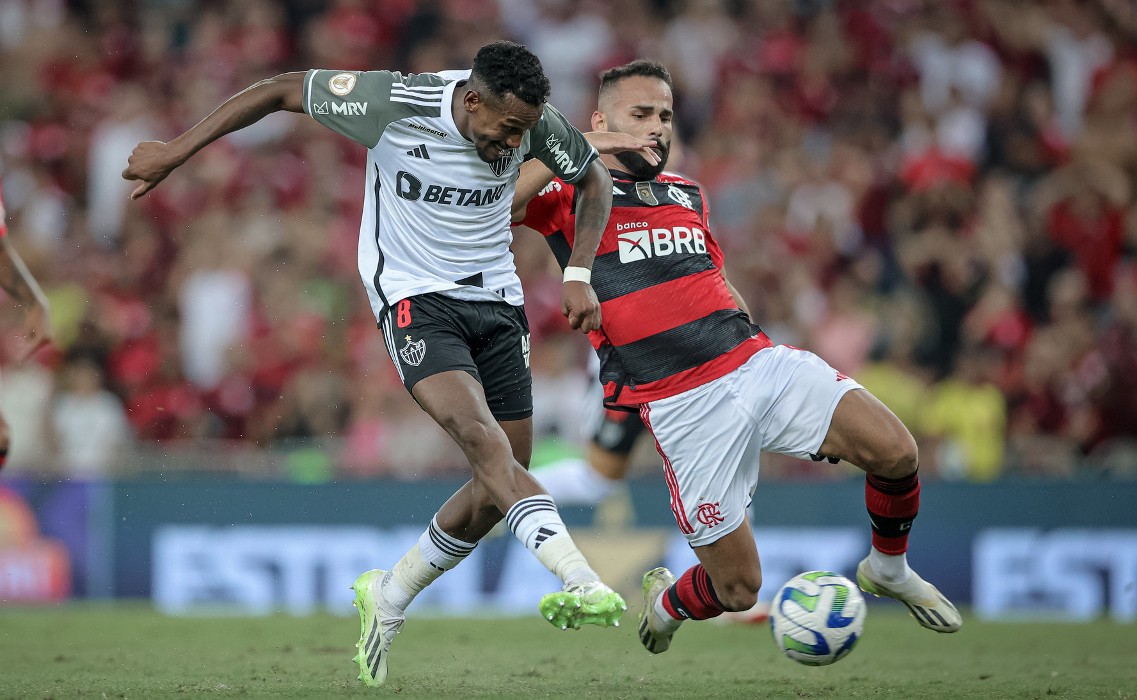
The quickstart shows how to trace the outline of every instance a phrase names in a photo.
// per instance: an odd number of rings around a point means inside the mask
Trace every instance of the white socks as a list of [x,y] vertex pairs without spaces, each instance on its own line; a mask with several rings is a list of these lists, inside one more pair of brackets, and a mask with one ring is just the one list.
[[454,567],[473,551],[477,543],[467,543],[448,535],[439,527],[435,517],[416,544],[403,556],[382,582],[383,597],[394,607],[403,612],[415,596],[446,571]]
[[599,578],[570,537],[551,496],[542,494],[518,500],[506,513],[506,522],[511,531],[547,569],[556,575],[568,586],[595,581]]
[[657,618],[665,625],[667,629],[662,631],[670,631],[675,632],[684,620],[674,618],[663,605],[663,597],[667,595],[667,588],[653,601],[652,606],[653,610]]
[[907,580],[911,572],[906,560],[906,554],[891,555],[885,554],[874,548],[870,548],[869,561],[872,570],[882,579],[881,583],[898,584]]
[[[515,535],[538,559],[546,567],[568,585],[597,581],[599,577],[578,549],[569,534],[551,497],[545,494],[519,500],[506,514],[506,522]],[[476,543],[468,543],[448,535],[439,527],[435,517],[416,543],[385,576],[381,584],[382,597],[399,613],[403,612],[416,595],[445,572],[458,564],[474,550]]]
[[596,472],[586,460],[575,458],[570,458],[557,461],[539,469],[534,470],[530,473],[559,505],[592,505],[601,501],[610,494],[619,482],[608,478]]

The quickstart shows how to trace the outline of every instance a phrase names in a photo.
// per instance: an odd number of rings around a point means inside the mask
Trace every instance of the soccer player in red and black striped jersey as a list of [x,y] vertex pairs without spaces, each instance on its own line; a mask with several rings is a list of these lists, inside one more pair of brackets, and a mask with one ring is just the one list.
[[[9,241],[2,187],[0,185],[0,287],[25,309],[24,330],[25,343],[19,360],[29,357],[52,340],[49,304],[35,279]],[[4,418],[0,414],[0,469],[5,465],[10,442],[9,429]]]
[[[613,209],[592,267],[591,283],[601,303],[602,325],[589,336],[600,358],[606,406],[637,411],[654,436],[663,461],[673,515],[701,563],[676,578],[663,567],[644,574],[645,607],[639,630],[642,644],[653,654],[666,650],[681,622],[752,608],[762,581],[759,558],[747,514],[762,451],[834,461],[844,459],[866,471],[866,499],[872,531],[872,548],[857,570],[858,584],[868,592],[902,600],[922,626],[940,632],[954,632],[962,625],[958,611],[938,590],[913,572],[906,561],[907,537],[919,506],[918,453],[913,437],[892,412],[856,382],[808,351],[774,344],[750,318],[745,303],[724,276],[722,252],[710,231],[707,200],[697,182],[663,171],[672,140],[674,114],[671,77],[661,64],[640,60],[604,73],[590,137],[613,176]],[[522,168],[514,218],[543,234],[563,268],[574,243],[573,188],[535,161]],[[638,153],[607,148],[605,141],[614,132],[655,141],[656,165]]]

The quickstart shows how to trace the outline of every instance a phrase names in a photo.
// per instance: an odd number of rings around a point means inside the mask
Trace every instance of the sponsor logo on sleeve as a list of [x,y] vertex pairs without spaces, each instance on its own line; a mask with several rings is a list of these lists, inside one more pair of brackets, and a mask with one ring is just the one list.
[[366,116],[369,102],[331,102],[331,113],[336,115],[351,116]]
[[563,188],[560,182],[556,180],[553,180],[543,188],[539,191],[537,196],[541,196],[545,195],[554,191],[561,191]]
[[557,165],[561,168],[563,175],[567,177],[577,172],[579,168],[563,146],[557,136],[551,134],[546,138],[545,145],[548,151],[552,156]]
[[329,103],[326,101],[322,102],[313,104],[313,114],[325,115],[329,114]]
[[329,81],[329,88],[332,93],[341,97],[351,93],[355,86],[357,81],[357,77],[354,73],[344,73],[335,74]]

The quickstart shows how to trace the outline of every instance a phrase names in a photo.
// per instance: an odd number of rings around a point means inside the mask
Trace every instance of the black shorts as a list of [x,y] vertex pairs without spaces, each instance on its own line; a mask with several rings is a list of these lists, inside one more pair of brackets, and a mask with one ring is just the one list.
[[630,454],[639,436],[644,433],[646,429],[638,413],[617,410],[603,409],[603,415],[592,437],[592,442],[604,450],[623,456]]
[[517,420],[529,417],[533,414],[532,379],[529,363],[529,328],[524,309],[504,302],[463,301],[435,293],[428,293],[401,300],[389,309],[380,326],[389,353],[408,392],[418,382],[432,375],[451,370],[465,370],[481,383],[491,412],[497,420]]

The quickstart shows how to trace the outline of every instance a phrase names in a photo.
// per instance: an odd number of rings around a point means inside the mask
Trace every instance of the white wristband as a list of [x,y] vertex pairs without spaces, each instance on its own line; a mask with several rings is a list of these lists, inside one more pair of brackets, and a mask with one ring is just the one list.
[[591,276],[591,269],[582,267],[570,266],[565,268],[563,278],[563,282],[578,281],[590,284]]

